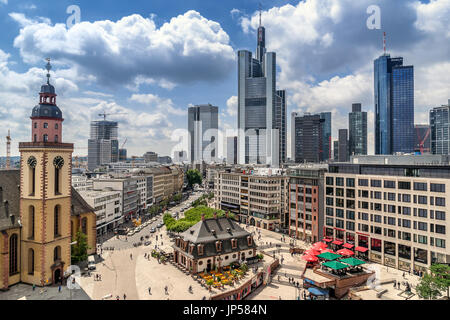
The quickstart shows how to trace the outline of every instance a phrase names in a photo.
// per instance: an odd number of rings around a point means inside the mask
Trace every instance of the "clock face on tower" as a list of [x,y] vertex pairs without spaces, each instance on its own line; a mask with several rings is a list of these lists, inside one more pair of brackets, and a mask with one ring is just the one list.
[[32,156],[28,158],[27,163],[30,166],[28,167],[35,168],[37,164],[37,159],[33,156]]
[[64,163],[64,159],[62,157],[58,156],[56,157],[55,158],[53,162],[53,166],[54,164],[55,168],[60,169],[63,167]]

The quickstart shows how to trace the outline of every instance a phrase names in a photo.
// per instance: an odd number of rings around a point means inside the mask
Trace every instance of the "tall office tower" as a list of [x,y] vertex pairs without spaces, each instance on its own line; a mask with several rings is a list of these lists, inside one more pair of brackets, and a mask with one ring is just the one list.
[[127,149],[119,149],[119,162],[125,162],[127,159]]
[[349,115],[349,155],[367,155],[367,112],[361,112],[361,103],[357,103],[352,105],[352,111]]
[[313,115],[307,113],[303,116],[299,116],[295,118],[295,163],[312,162],[320,162],[323,157],[322,155],[323,151],[322,142],[323,144],[323,123],[324,121],[319,114]]
[[118,162],[119,158],[118,126],[118,123],[113,121],[92,121],[90,129],[90,138],[88,141],[88,169],[93,170],[101,165],[109,163]]
[[295,153],[296,155],[295,146],[295,120],[299,115],[300,114],[296,112],[292,112],[291,115],[291,134],[290,138],[291,150],[291,160],[295,162]]
[[450,154],[450,98],[447,105],[443,105],[440,107],[433,108],[430,112],[430,118],[431,140],[431,150],[433,154]]
[[286,98],[285,91],[276,91],[276,52],[266,52],[265,43],[265,29],[260,25],[258,33],[256,59],[252,57],[252,52],[245,50],[238,51],[238,164],[269,164],[275,168],[285,159],[286,140]]
[[321,113],[320,114],[320,118],[324,120],[323,125],[323,136],[322,147],[323,149],[321,161],[327,161],[327,160],[332,158],[331,156],[331,152],[332,124],[332,116],[331,112],[323,112]]
[[339,129],[339,134],[338,132],[339,137],[338,144],[338,161],[341,162],[348,162],[349,160],[349,155],[348,134],[348,130],[346,129]]
[[158,162],[158,154],[154,152],[150,151],[148,152],[146,152],[143,156],[145,162]]
[[390,55],[385,53],[374,61],[374,83],[375,105],[375,154],[391,154],[399,152],[410,153],[414,151],[414,71],[413,66],[403,66],[403,57],[391,58]]
[[424,124],[416,124],[415,127],[415,134],[414,151],[418,153],[423,154],[431,153],[431,132],[430,125]]
[[238,140],[237,136],[233,136],[231,137],[227,137],[227,156],[226,160],[227,164],[237,164],[237,138]]
[[193,107],[189,107],[188,112],[189,148],[191,163],[195,162],[200,163],[203,161],[207,163],[217,162],[218,152],[218,107],[209,104],[205,105],[198,105]]
[[338,161],[339,159],[339,142],[340,141],[337,140],[333,141],[333,157],[334,161]]

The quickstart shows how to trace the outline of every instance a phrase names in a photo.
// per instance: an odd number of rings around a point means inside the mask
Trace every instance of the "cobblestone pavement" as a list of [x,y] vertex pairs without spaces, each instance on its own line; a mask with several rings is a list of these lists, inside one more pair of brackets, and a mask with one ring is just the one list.
[[23,284],[18,284],[9,288],[9,290],[4,292],[0,292],[0,300],[90,300],[89,295],[82,289],[78,289],[70,290],[65,286],[61,286],[61,292],[58,286],[53,286],[44,288],[36,287],[34,291],[31,285]]

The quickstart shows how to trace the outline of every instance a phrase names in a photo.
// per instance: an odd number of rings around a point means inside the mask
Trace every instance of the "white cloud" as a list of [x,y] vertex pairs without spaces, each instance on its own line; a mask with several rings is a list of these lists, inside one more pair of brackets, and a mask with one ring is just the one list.
[[141,104],[144,104],[151,108],[155,108],[163,112],[166,112],[170,114],[181,116],[185,116],[187,112],[187,108],[186,110],[179,109],[175,107],[173,101],[169,99],[162,98],[157,95],[151,94],[134,94],[128,99],[131,101],[137,102]]
[[213,81],[222,79],[233,69],[235,56],[229,37],[217,22],[204,18],[197,12],[191,10],[170,20],[157,28],[152,18],[145,18],[137,14],[127,16],[115,22],[109,20],[90,22],[84,21],[75,25],[68,30],[64,24],[52,24],[48,21],[38,22],[18,13],[9,14],[23,27],[14,42],[25,62],[34,63],[43,57],[49,56],[60,62],[80,70],[82,74],[90,74],[101,84],[111,86],[123,84],[128,85],[153,82],[165,88],[172,89],[176,84],[199,81]]
[[227,103],[227,113],[231,116],[235,116],[237,115],[238,107],[238,98],[237,96],[233,96],[228,99],[226,105]]

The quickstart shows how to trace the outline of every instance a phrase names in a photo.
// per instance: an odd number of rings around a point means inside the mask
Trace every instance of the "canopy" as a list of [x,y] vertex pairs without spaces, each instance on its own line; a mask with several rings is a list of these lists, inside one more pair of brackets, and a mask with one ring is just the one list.
[[341,255],[348,256],[354,255],[354,252],[348,249],[340,249],[342,250],[338,250],[337,253]]
[[303,255],[301,258],[306,261],[309,262],[314,262],[318,261],[318,258],[316,256],[312,255]]
[[314,243],[312,248],[316,250],[320,251],[327,248],[328,245],[322,242],[318,242]]
[[324,238],[323,241],[328,242],[334,241],[332,239],[328,238]]
[[352,249],[354,246],[355,245],[348,243],[346,243],[342,246],[345,248]]
[[348,266],[340,262],[336,261],[327,261],[329,262],[324,262],[322,265],[326,267],[330,268],[334,270],[338,270],[348,268]]
[[303,253],[306,255],[312,255],[316,256],[320,254],[320,252],[316,250],[312,249],[308,250]]
[[323,289],[315,287],[311,287],[307,289],[312,295],[317,296],[328,296],[328,290]]
[[359,246],[355,248],[356,251],[363,252],[363,253],[367,251],[369,249],[364,247]]
[[335,252],[330,249],[327,248],[327,249],[322,250],[321,253],[326,253],[327,252],[331,253],[336,254]]
[[351,266],[357,266],[367,263],[363,261],[352,257],[349,258],[343,259],[340,260],[340,262],[347,264]]
[[335,260],[341,257],[341,255],[334,253],[328,252],[324,252],[317,256],[319,258],[325,259],[328,260]]
[[336,241],[331,242],[336,245],[340,245],[344,243],[343,242],[339,240],[334,240]]

